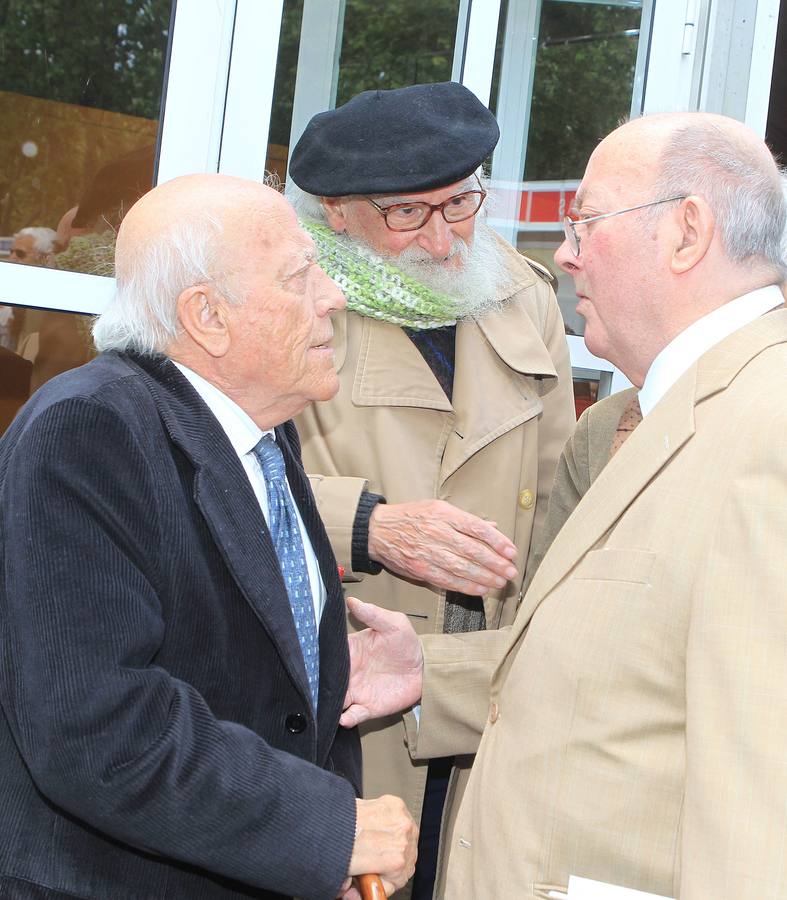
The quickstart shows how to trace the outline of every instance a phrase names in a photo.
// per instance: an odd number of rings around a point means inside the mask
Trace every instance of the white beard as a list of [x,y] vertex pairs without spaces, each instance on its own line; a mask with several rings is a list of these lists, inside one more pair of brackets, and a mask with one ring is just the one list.
[[436,260],[425,250],[413,243],[397,255],[385,256],[398,268],[421,284],[437,292],[449,295],[458,302],[458,318],[477,317],[501,308],[503,301],[500,296],[502,287],[510,280],[505,255],[491,228],[483,222],[477,222],[474,231],[473,243],[469,247],[461,238],[455,238],[448,255],[448,259],[459,256],[459,265],[448,265],[444,262]]

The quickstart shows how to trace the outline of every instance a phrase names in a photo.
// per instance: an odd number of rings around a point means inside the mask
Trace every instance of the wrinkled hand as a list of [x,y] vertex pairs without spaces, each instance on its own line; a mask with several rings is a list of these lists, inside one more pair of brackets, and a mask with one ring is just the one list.
[[368,628],[349,636],[351,672],[340,724],[345,727],[353,727],[371,718],[377,718],[407,709],[419,701],[422,689],[423,657],[419,639],[406,616],[348,597],[347,604],[350,613]]
[[[418,829],[403,801],[396,797],[386,795],[374,800],[357,800],[356,836],[348,876],[371,873],[380,874],[387,897],[405,884],[413,874],[417,853]],[[359,895],[346,881],[343,889],[345,898],[354,898]]]
[[492,588],[502,588],[507,581],[517,577],[517,572],[511,561],[516,556],[516,547],[494,524],[440,500],[423,500],[394,504],[377,504],[369,519],[368,556],[395,573],[417,581],[425,582],[439,589],[455,591],[470,595],[484,595]]

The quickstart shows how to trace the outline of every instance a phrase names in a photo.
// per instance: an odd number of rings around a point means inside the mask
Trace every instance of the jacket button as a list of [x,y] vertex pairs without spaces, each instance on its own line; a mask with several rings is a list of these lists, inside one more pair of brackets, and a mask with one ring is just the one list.
[[496,702],[492,702],[490,706],[489,720],[491,724],[496,723],[499,718],[499,707]]
[[285,724],[287,731],[293,734],[300,734],[306,729],[307,723],[305,716],[299,713],[291,714],[286,717]]
[[529,489],[523,489],[518,496],[518,505],[523,509],[528,510],[532,508],[535,502],[535,495],[533,491]]

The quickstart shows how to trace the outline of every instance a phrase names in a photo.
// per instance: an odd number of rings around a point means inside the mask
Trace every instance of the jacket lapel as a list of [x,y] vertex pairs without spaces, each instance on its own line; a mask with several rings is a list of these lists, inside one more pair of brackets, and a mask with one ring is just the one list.
[[528,420],[539,415],[543,408],[540,392],[535,385],[542,385],[544,394],[554,386],[557,376],[552,360],[532,320],[519,304],[510,303],[478,320],[465,320],[457,326],[455,372],[453,398],[455,417],[454,428],[448,436],[441,467],[441,482],[447,480],[463,463],[489,443]]
[[401,327],[365,317],[362,320],[362,331],[359,359],[353,383],[352,401],[359,406],[404,406],[433,409],[448,412],[452,411],[451,404],[419,351]]
[[546,555],[523,601],[512,629],[509,651],[513,648],[541,602],[615,523],[646,486],[691,438],[695,430],[695,407],[726,388],[749,361],[770,346],[787,341],[787,310],[780,309],[760,318],[729,336],[704,354],[673,386],[636,429],[602,471],[562,528]]
[[512,628],[508,652],[513,649],[541,602],[618,520],[636,497],[691,437],[694,432],[695,369],[690,369],[668,394],[639,425],[602,471],[562,528],[543,560],[523,601]]
[[[450,425],[440,424],[442,457],[441,484],[476,452],[498,437],[541,412],[542,402],[526,375],[542,379],[546,392],[556,382],[556,370],[534,323],[519,304],[506,304],[498,311],[486,315],[479,320],[465,320],[457,325],[453,404],[449,401],[419,350],[399,326],[363,318],[360,351],[352,389],[353,403],[359,406],[397,406],[429,409],[448,414]],[[339,341],[336,352],[344,359],[344,343]]]
[[306,699],[310,697],[308,682],[287,594],[276,555],[264,517],[242,465],[220,425],[185,377],[168,360],[133,357],[133,362],[150,376],[149,383],[163,422],[173,443],[181,449],[194,467],[194,500],[206,522],[216,545],[242,594],[253,610],[277,648],[281,663]]

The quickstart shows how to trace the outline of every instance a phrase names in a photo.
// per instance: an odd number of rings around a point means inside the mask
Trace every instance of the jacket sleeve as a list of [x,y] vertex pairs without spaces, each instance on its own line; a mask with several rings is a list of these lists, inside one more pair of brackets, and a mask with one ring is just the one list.
[[488,716],[491,678],[502,657],[510,636],[510,625],[496,630],[454,634],[422,635],[421,640],[424,657],[424,671],[423,690],[418,719],[411,713],[405,716],[406,741],[413,760],[476,753]]
[[320,899],[336,896],[348,866],[354,840],[356,798],[349,782],[273,746],[239,723],[217,719],[200,693],[156,664],[157,653],[173,623],[168,612],[161,553],[185,553],[159,525],[161,491],[137,437],[116,412],[93,400],[69,400],[57,403],[31,422],[11,453],[0,500],[4,584],[2,704],[20,752],[39,791],[57,806],[100,831],[139,849],[284,894]]
[[365,574],[377,574],[382,568],[364,553],[359,552],[364,532],[368,541],[368,519],[375,504],[385,500],[381,496],[367,491],[368,480],[358,477],[308,475],[320,516],[325,526],[337,562],[344,570],[343,581],[362,581]]

